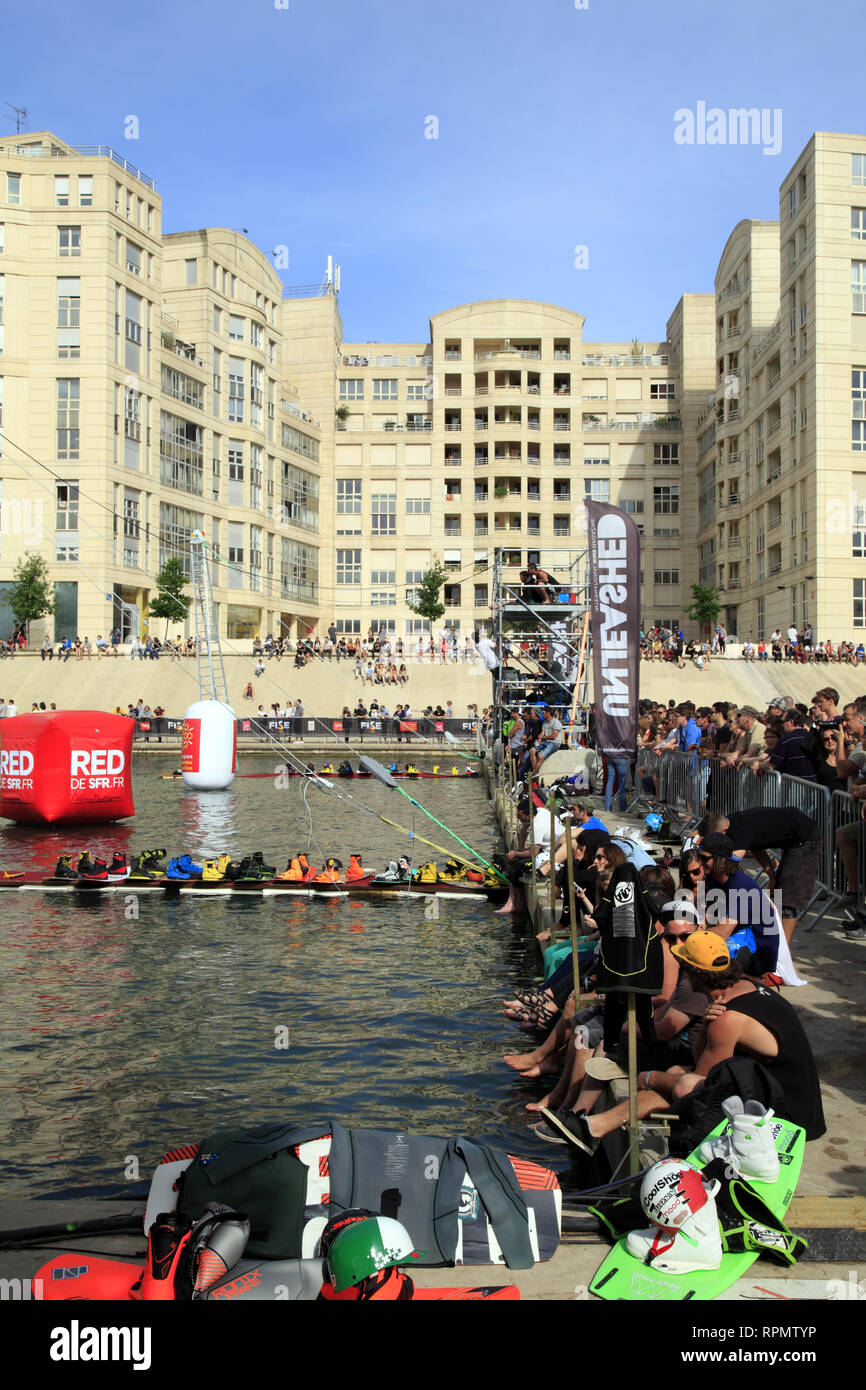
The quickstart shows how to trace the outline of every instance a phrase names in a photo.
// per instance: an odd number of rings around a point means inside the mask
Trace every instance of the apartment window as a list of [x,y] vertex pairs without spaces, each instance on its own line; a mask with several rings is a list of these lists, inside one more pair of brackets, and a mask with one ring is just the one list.
[[187,286],[195,286],[197,282],[197,263],[195,258],[185,259],[185,282]]
[[[362,509],[362,484],[360,479],[337,479],[337,516],[360,516]],[[356,533],[360,535],[360,528]]]
[[866,368],[853,368],[852,373],[852,449],[856,451],[866,451]]
[[396,590],[371,590],[371,594],[370,598],[371,606],[396,606]]
[[140,555],[140,493],[125,489],[123,501],[123,564],[127,567],[138,567]]
[[866,261],[855,260],[851,264],[852,313],[859,314],[866,313]]
[[221,333],[221,309],[215,305],[213,307],[213,331],[218,334]]
[[163,392],[184,403],[203,410],[204,404],[204,385],[179,370],[163,365],[162,370],[162,386]]
[[866,187],[866,155],[860,154],[852,154],[851,159],[851,182],[853,186],[862,187]]
[[5,254],[5,223],[0,223],[0,254]]
[[653,466],[679,466],[679,443],[653,443]]
[[[244,445],[242,441],[230,439],[228,443],[227,455],[228,465],[228,477],[230,483],[243,483],[245,476],[244,453]],[[242,490],[237,503],[230,497],[230,504],[242,505]]]
[[675,399],[676,393],[676,387],[674,382],[656,382],[650,384],[650,400],[671,400]]
[[606,503],[610,501],[610,480],[605,478],[603,479],[584,479],[584,492],[586,498],[593,501]]
[[570,535],[570,517],[567,515],[555,515],[553,519],[553,530],[555,536],[566,536]]
[[68,207],[70,195],[70,179],[68,175],[57,175],[54,180],[55,192],[55,207]]
[[655,514],[677,514],[679,510],[679,487],[675,485],[657,486],[653,488],[653,508]]
[[141,279],[143,253],[142,249],[127,239],[126,246],[125,264],[127,272]]
[[361,585],[361,549],[337,549],[336,581],[338,585]]
[[56,482],[55,531],[78,531],[79,494],[79,486],[77,481],[64,480]]
[[[76,358],[80,356],[80,277],[59,277],[57,283],[57,325],[58,331],[57,352],[58,358]],[[0,322],[2,322],[2,277],[0,277]]]
[[160,476],[162,484],[190,492],[199,496],[203,496],[203,431],[200,426],[165,411],[160,411]]
[[59,226],[58,231],[58,253],[60,257],[75,257],[81,255],[81,226]]
[[262,449],[260,445],[250,444],[250,508],[260,512],[262,508],[262,484],[263,480],[262,467]]
[[620,499],[617,504],[618,508],[631,515],[639,514],[643,514],[644,510],[644,501],[641,499]]
[[4,309],[5,287],[5,276],[0,274],[0,354],[4,352],[5,342]]
[[245,319],[241,316],[229,314],[229,338],[235,341],[244,341],[245,337]]
[[425,515],[430,513],[430,498],[414,497],[406,497],[406,515]]
[[250,339],[252,347],[261,350],[263,343],[263,331],[260,325],[251,320],[250,331]]
[[141,392],[131,387],[125,387],[124,392],[124,434],[125,438],[135,442],[140,442],[141,436]]
[[[3,434],[2,430],[3,422],[4,381],[4,377],[0,377],[0,458],[3,454]],[[0,534],[2,534],[2,526],[0,526]]]
[[488,595],[488,585],[474,585],[474,607],[478,608],[483,607],[487,607],[489,602]]
[[866,208],[856,207],[852,207],[851,212],[851,238],[857,240],[866,240]]
[[853,627],[858,628],[866,627],[866,579],[853,579]]
[[373,379],[373,399],[381,401],[386,400],[396,400],[398,397],[398,384],[397,379]]
[[56,455],[58,459],[77,459],[79,455],[79,429],[80,383],[79,379],[58,379],[57,384]]
[[427,399],[426,386],[424,382],[411,382],[407,384],[407,401],[421,401]]
[[10,205],[21,205],[21,181],[22,177],[20,173],[13,173],[7,172],[6,177],[6,202]]
[[85,207],[89,207],[93,205],[93,175],[78,175],[78,201],[80,206]]
[[373,492],[371,498],[371,527],[373,535],[396,535],[396,492]]
[[654,583],[658,585],[674,585],[679,584],[679,573],[678,569],[660,569],[654,571]]
[[364,398],[364,379],[341,379],[339,385],[339,397],[341,401],[362,401]]
[[244,360],[234,357],[229,357],[229,401],[228,418],[230,422],[243,423],[244,419]]

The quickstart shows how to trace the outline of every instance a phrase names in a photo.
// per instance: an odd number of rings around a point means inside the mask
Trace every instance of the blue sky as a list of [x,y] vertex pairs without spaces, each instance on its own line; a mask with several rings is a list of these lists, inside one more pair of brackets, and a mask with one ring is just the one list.
[[[289,246],[288,285],[318,281],[330,251],[342,265],[341,307],[346,340],[426,340],[429,315],[462,302],[508,295],[562,304],[586,315],[586,339],[662,338],[667,317],[682,291],[709,291],[725,239],[740,217],[776,218],[780,182],[814,130],[863,131],[862,4],[685,0],[561,0],[180,0],[119,8],[114,0],[6,0],[0,18],[1,99],[28,108],[30,130],[49,128],[73,143],[109,143],[157,180],[167,232],[215,224],[245,228],[263,251]],[[767,156],[759,145],[677,145],[673,112],[708,105],[782,111],[782,152]],[[125,140],[125,117],[138,116],[139,139]],[[588,247],[588,269],[574,268],[576,246]]]

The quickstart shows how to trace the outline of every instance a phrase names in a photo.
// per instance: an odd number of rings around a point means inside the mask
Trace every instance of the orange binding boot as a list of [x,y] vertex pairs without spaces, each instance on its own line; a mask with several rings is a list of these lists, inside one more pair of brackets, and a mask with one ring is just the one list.
[[277,876],[279,880],[292,881],[302,881],[304,874],[304,870],[299,857],[295,857],[288,862],[286,870],[281,874]]
[[346,881],[356,880],[365,877],[365,872],[363,866],[361,854],[351,854],[349,866],[346,875]]

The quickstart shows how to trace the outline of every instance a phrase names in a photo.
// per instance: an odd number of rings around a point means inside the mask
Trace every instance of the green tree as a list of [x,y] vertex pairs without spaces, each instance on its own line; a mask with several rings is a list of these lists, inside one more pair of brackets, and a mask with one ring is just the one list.
[[717,598],[718,592],[714,586],[706,586],[693,583],[691,586],[693,602],[684,609],[688,617],[702,626],[712,627],[716,622],[720,611],[720,605]]
[[435,622],[445,614],[445,606],[438,596],[448,574],[435,557],[433,563],[422,579],[415,592],[415,603],[408,605],[411,612]]
[[9,604],[17,620],[25,624],[28,632],[30,623],[55,612],[56,603],[53,585],[49,578],[48,565],[45,559],[36,554],[26,552],[15,565],[12,584],[7,595]]
[[157,592],[149,603],[149,617],[154,618],[166,618],[166,638],[170,621],[182,622],[186,619],[192,600],[181,593],[187,583],[182,561],[176,557],[166,561],[156,578]]

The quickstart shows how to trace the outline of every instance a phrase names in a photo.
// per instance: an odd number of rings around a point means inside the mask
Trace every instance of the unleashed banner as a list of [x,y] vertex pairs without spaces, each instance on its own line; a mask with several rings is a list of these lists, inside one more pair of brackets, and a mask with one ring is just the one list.
[[607,755],[626,756],[635,754],[638,726],[640,631],[640,535],[632,518],[617,508],[603,503],[585,501],[589,539],[589,576],[595,718],[598,750]]

